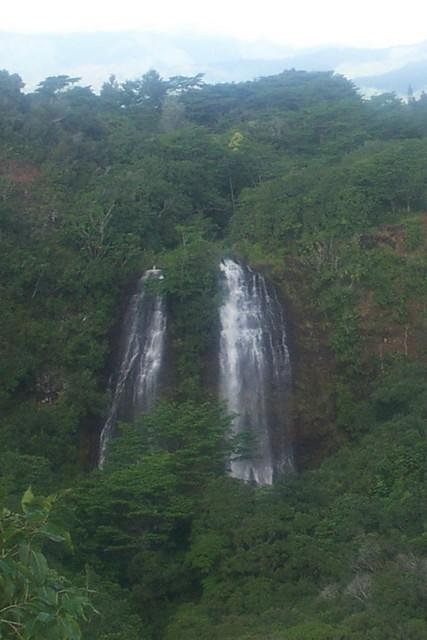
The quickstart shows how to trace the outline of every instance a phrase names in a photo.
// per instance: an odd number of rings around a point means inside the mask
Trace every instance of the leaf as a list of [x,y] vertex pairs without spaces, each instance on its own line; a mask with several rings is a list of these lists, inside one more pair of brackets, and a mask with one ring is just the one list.
[[40,590],[39,595],[40,600],[42,600],[46,605],[51,606],[56,606],[57,601],[56,596],[56,592],[53,588],[49,587],[44,587]]
[[75,620],[72,617],[67,615],[59,620],[59,622],[62,628],[64,640],[80,640],[81,634],[79,626]]
[[54,542],[67,542],[68,545],[70,540],[69,534],[64,532],[56,526],[49,523],[48,525],[40,528],[39,532],[50,540]]
[[34,578],[41,584],[43,584],[49,571],[48,565],[45,557],[41,552],[37,552],[33,550],[31,553],[30,565],[33,573]]
[[55,615],[51,614],[52,613],[44,612],[45,611],[41,612],[37,615],[36,621],[39,621],[43,623],[49,622],[55,620]]
[[34,500],[34,494],[33,494],[31,486],[29,486],[27,490],[25,492],[21,500],[21,506],[24,513],[28,513],[28,507]]

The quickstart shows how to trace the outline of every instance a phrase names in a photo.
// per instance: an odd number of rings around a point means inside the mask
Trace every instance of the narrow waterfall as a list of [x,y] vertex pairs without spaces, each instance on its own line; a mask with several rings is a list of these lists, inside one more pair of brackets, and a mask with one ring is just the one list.
[[147,285],[150,281],[162,279],[162,272],[154,268],[145,273],[139,282],[137,291],[132,297],[124,319],[119,350],[119,366],[115,384],[110,412],[101,433],[100,442],[99,464],[101,468],[105,461],[109,442],[118,419],[131,419],[153,407],[157,398],[161,372],[166,332],[166,315],[163,297],[152,292]]
[[249,434],[254,441],[249,457],[233,458],[230,463],[230,472],[233,477],[261,484],[271,484],[277,472],[286,467],[292,467],[292,445],[288,434],[287,403],[291,377],[291,371],[284,316],[276,295],[268,290],[265,280],[262,276],[230,259],[224,259],[219,266],[223,277],[224,299],[220,311],[220,323],[221,327],[219,356],[220,366],[219,393],[230,413],[235,416],[232,424],[233,434]]

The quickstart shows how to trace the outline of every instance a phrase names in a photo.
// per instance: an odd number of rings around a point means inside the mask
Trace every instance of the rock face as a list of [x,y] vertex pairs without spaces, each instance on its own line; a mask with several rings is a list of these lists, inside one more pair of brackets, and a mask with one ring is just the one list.
[[166,332],[166,312],[163,297],[152,292],[147,284],[151,281],[163,278],[160,270],[152,269],[146,272],[140,280],[137,291],[132,297],[126,313],[121,333],[119,367],[115,379],[113,397],[109,414],[101,433],[99,452],[99,466],[102,467],[105,461],[109,442],[118,419],[130,419],[152,408],[158,396],[160,377],[162,372]]
[[286,467],[293,468],[293,450],[289,424],[289,410],[288,403],[291,379],[291,366],[283,311],[274,292],[269,290],[264,277],[232,259],[225,259],[219,264],[222,276],[223,301],[220,311],[219,377],[219,394],[231,414],[235,416],[232,425],[233,433],[249,440],[248,454],[233,458],[230,462],[230,472],[233,477],[260,484],[271,484],[277,473]]

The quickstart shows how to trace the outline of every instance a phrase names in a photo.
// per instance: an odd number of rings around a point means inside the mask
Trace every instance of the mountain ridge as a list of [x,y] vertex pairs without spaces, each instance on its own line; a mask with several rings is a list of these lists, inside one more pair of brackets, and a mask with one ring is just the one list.
[[99,90],[103,82],[113,73],[120,80],[138,77],[153,67],[165,76],[205,74],[207,82],[236,82],[274,74],[290,68],[296,68],[311,71],[336,71],[353,80],[362,91],[370,94],[383,91],[394,91],[400,95],[406,95],[409,84],[417,93],[427,88],[427,42],[376,49],[367,49],[332,45],[302,49],[291,48],[285,44],[275,45],[261,40],[246,44],[230,37],[217,37],[198,34],[168,34],[135,31],[114,33],[26,34],[0,32],[0,48],[1,66],[20,74],[31,91],[45,76],[67,73],[72,76],[81,76],[83,82]]

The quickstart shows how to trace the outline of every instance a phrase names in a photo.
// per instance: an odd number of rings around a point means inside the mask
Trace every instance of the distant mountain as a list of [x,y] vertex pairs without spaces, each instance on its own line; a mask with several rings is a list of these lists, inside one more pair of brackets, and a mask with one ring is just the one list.
[[400,95],[406,95],[410,86],[415,94],[427,90],[427,60],[420,61],[407,64],[400,68],[396,69],[384,74],[365,77],[354,78],[355,83],[362,88],[367,87],[383,92],[394,91]]
[[417,92],[427,88],[427,41],[417,44],[378,49],[362,49],[331,46],[299,50],[262,41],[243,43],[233,38],[184,33],[171,35],[148,32],[57,34],[20,34],[0,32],[0,67],[19,73],[27,84],[27,89],[32,89],[43,79],[49,75],[65,74],[82,77],[82,82],[98,89],[113,72],[119,80],[140,76],[151,68],[157,69],[163,76],[205,74],[205,79],[210,82],[240,81],[277,73],[290,68],[306,69],[310,71],[334,70],[352,79],[364,92],[393,91],[405,96],[409,85]]
[[208,81],[214,82],[246,80],[262,75],[269,75],[282,71],[286,64],[285,60],[291,51],[285,47],[276,47],[263,43],[246,45],[230,38],[182,34],[178,35],[169,35],[154,33],[136,33],[31,34],[27,35],[0,32],[0,66],[19,73],[30,88],[49,75],[66,74],[73,76],[81,76],[84,83],[90,84],[97,90],[112,72],[121,80],[138,77],[153,67],[165,76],[178,75],[192,75],[203,71]]
[[378,49],[329,48],[298,53],[292,58],[293,66],[309,70],[332,69],[350,78],[366,93],[383,92],[393,92],[406,97],[410,85],[415,93],[427,89],[427,41],[418,44]]

